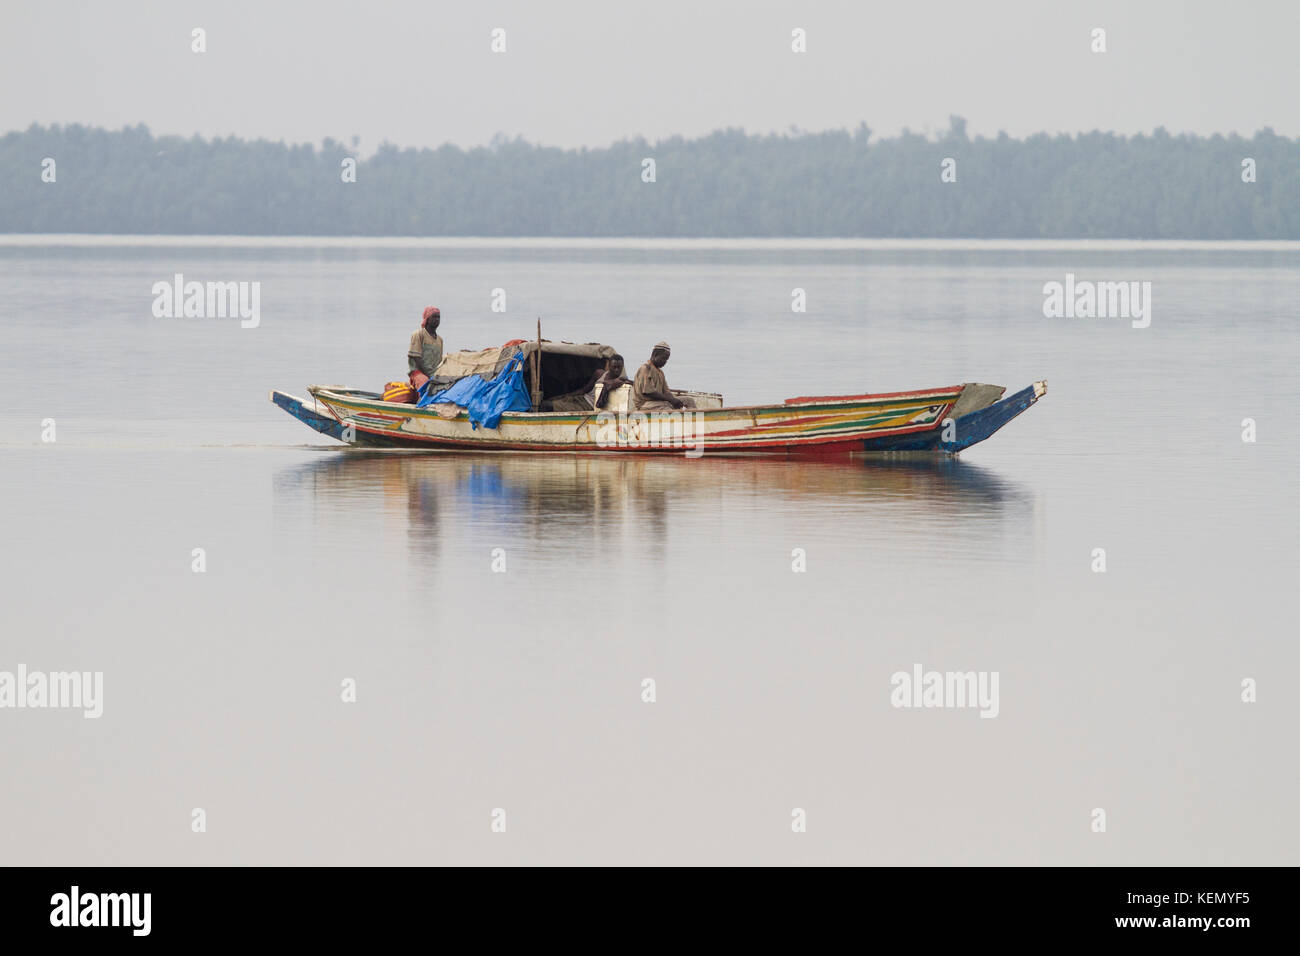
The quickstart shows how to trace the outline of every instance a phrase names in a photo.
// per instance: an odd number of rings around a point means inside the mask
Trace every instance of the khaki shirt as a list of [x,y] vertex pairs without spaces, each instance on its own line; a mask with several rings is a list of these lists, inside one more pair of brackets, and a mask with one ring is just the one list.
[[432,378],[443,359],[443,340],[438,335],[430,335],[422,325],[412,334],[408,351],[408,371],[418,370]]
[[648,402],[655,402],[660,400],[645,397],[647,392],[671,394],[663,371],[655,366],[652,361],[647,360],[638,370],[634,379],[633,388],[633,404],[635,408],[640,408]]

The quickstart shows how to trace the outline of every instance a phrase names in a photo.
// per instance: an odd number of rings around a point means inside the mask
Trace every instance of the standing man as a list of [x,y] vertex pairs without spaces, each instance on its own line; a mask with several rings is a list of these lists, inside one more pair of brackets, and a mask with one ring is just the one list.
[[436,307],[428,307],[424,310],[421,326],[412,334],[408,351],[408,363],[410,384],[418,391],[434,376],[443,359],[443,341],[437,333],[440,322],[440,310]]
[[684,399],[677,396],[668,388],[666,378],[661,370],[670,357],[670,348],[666,342],[661,341],[654,346],[651,356],[637,371],[633,385],[633,405],[636,410],[655,410],[678,409],[685,407],[695,408],[695,403],[689,396]]

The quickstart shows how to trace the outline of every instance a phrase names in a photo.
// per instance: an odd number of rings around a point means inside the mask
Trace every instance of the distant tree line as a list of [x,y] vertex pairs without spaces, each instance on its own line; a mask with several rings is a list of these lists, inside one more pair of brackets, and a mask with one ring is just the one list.
[[906,131],[894,138],[874,139],[868,126],[829,132],[754,136],[732,128],[694,139],[626,140],[605,148],[559,149],[498,137],[489,147],[404,149],[385,143],[370,158],[358,159],[354,145],[327,138],[321,145],[154,135],[143,124],[114,131],[75,125],[36,126],[0,137],[0,232],[423,236],[1125,238],[1300,239],[1300,142],[1264,129],[1251,137],[1154,134],[1129,137],[1111,134],[968,137],[963,120],[954,116],[946,133],[930,137]]

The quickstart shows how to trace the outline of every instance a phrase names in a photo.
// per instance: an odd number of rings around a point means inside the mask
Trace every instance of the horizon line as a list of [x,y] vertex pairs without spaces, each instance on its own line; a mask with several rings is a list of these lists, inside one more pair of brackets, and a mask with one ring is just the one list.
[[1176,251],[1181,250],[1227,251],[1300,251],[1300,239],[1074,239],[1052,238],[993,239],[961,238],[667,237],[427,236],[329,236],[289,235],[81,233],[0,233],[0,248],[173,246],[188,247],[269,247],[292,248],[330,247],[407,248],[667,249],[736,250],[772,248],[802,249],[811,251],[912,249],[919,250],[1051,251],[1086,250]]

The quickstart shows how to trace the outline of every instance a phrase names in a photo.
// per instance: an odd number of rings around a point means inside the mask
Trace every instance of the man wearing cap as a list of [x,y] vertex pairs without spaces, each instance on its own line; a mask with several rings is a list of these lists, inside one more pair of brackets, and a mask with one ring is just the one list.
[[651,356],[637,371],[633,385],[633,405],[636,410],[642,411],[676,409],[696,406],[690,397],[680,398],[669,389],[662,368],[668,361],[670,354],[670,348],[666,342],[661,341],[654,346]]
[[443,358],[443,341],[437,333],[440,322],[440,310],[436,307],[428,307],[424,310],[421,326],[412,334],[408,351],[409,378],[412,386],[419,391],[434,375]]

